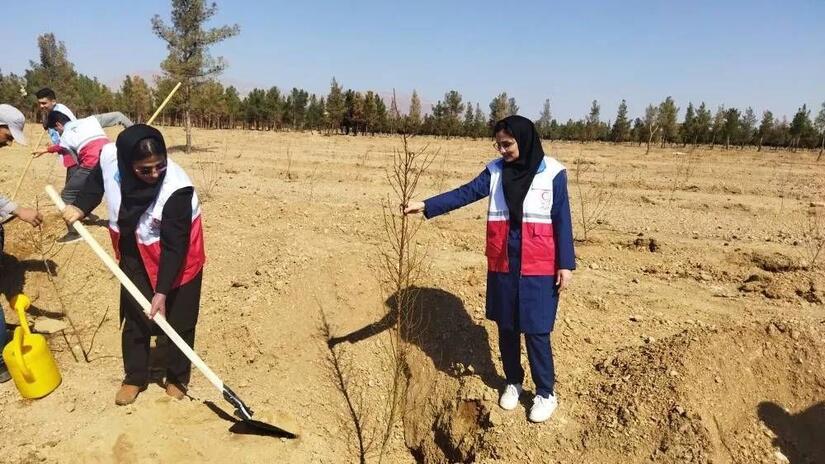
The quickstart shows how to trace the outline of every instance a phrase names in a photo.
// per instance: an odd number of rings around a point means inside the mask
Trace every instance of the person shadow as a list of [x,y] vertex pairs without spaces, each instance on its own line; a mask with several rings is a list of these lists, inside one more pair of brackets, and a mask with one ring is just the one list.
[[781,406],[772,402],[763,402],[758,405],[758,416],[774,433],[777,437],[773,442],[788,459],[791,464],[825,463],[825,402],[820,402],[797,414],[790,413]]
[[472,374],[478,375],[487,386],[496,390],[505,382],[498,374],[492,360],[489,339],[486,329],[472,320],[460,298],[442,289],[421,287],[414,286],[390,296],[384,303],[389,310],[383,318],[345,335],[330,338],[328,343],[331,348],[343,342],[356,343],[379,334],[394,327],[398,319],[399,301],[412,300],[409,313],[404,317],[400,327],[402,339],[419,347],[431,360],[438,370],[454,378]]
[[51,275],[57,275],[58,264],[50,259],[46,261],[29,259],[20,261],[16,257],[3,253],[0,257],[0,292],[8,302],[14,297],[22,293],[25,286],[27,272],[32,272],[51,273]]

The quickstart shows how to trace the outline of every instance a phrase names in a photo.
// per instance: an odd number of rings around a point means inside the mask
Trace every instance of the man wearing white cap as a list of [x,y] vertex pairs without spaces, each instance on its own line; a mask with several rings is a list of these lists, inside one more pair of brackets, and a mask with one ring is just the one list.
[[[25,121],[24,116],[19,110],[8,104],[0,104],[0,148],[5,147],[15,141],[25,146],[26,140],[23,130]],[[17,206],[14,202],[0,194],[0,269],[2,265],[2,256],[4,241],[4,233],[2,223],[12,217],[16,217],[34,226],[40,225],[43,217],[36,210]],[[0,309],[0,352],[6,343],[7,335],[4,318]],[[7,368],[0,357],[0,383],[8,381],[10,377]]]

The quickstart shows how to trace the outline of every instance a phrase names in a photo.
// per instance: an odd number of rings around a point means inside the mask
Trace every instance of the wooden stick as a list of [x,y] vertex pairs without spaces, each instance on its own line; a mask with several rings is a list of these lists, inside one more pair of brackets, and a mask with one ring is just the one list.
[[[12,200],[14,200],[19,191],[20,188],[29,168],[32,163],[34,159],[34,156],[30,156],[24,169],[10,198]],[[34,150],[38,148],[46,131],[41,132],[40,136],[34,146]]]
[[[151,304],[123,271],[119,267],[112,257],[104,250],[80,221],[75,221],[72,225],[107,267],[116,277],[137,302],[148,316],[151,308]],[[175,344],[222,394],[225,386],[222,381],[186,343],[169,324],[163,315],[157,314],[152,319]],[[46,185],[45,191],[59,210],[63,212],[66,206],[55,189],[50,185]]]
[[182,83],[178,82],[176,86],[172,90],[166,98],[157,109],[151,117],[146,123],[147,125],[151,125],[155,119],[179,88]]

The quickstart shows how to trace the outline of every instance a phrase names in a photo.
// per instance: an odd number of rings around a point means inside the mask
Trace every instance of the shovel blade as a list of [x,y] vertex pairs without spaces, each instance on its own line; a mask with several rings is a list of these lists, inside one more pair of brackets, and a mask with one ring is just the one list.
[[276,435],[288,438],[297,438],[297,428],[293,426],[281,427],[258,420],[252,418],[254,413],[228,386],[223,385],[223,395],[225,400],[232,404],[235,409],[234,414],[247,425],[270,434]]

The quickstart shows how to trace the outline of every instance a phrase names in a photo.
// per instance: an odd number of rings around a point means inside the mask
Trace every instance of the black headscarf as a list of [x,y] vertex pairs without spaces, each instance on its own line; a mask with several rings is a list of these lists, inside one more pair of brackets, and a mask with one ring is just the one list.
[[509,211],[511,226],[521,226],[523,211],[523,204],[533,179],[537,172],[545,155],[542,148],[540,138],[533,122],[522,116],[514,115],[503,119],[496,124],[497,129],[503,126],[512,134],[518,144],[519,156],[514,162],[504,162],[503,173],[503,191]]
[[116,141],[118,167],[120,176],[121,203],[118,218],[118,225],[122,232],[135,230],[140,217],[154,201],[160,190],[166,171],[161,172],[157,183],[151,184],[144,182],[135,174],[132,165],[138,155],[138,145],[140,141],[149,138],[156,140],[161,149],[159,154],[166,155],[166,148],[164,140],[161,134],[156,128],[143,124],[136,124],[121,132]]

